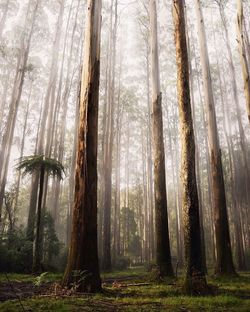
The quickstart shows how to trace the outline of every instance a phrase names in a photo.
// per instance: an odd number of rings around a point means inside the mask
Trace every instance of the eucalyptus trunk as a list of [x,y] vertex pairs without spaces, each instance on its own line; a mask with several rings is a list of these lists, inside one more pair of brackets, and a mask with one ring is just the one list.
[[[100,46],[101,24],[101,0],[88,0],[87,5],[87,15],[85,36],[84,62],[83,67],[79,118],[78,146],[77,151],[77,160],[75,182],[75,196],[73,216],[71,241],[67,265],[63,280],[63,285],[69,287],[73,282],[77,282],[77,290],[87,292],[95,292],[101,290],[101,282],[99,270],[99,266],[97,246],[97,148],[98,126],[99,86],[100,72]],[[86,271],[86,276],[82,277],[80,273]],[[75,272],[79,272],[79,276],[76,276]]]
[[244,85],[244,90],[246,101],[248,119],[250,123],[250,80],[248,63],[246,53],[246,49],[245,44],[243,27],[244,19],[243,5],[242,0],[237,0],[237,38],[240,56],[241,66],[242,66],[242,70]]
[[[104,187],[104,194],[103,237],[102,268],[108,272],[111,268],[111,219],[112,185],[112,167],[114,132],[114,108],[115,102],[114,100],[115,82],[116,50],[117,28],[118,23],[117,4],[118,6],[117,0],[111,2],[111,20],[110,47],[109,52],[110,58],[109,63],[108,88],[107,92],[108,96],[108,114],[107,118],[108,118],[105,131],[106,142],[105,144],[104,167],[104,178],[105,182]],[[115,10],[114,19],[114,26],[113,23],[113,5]]]
[[160,76],[159,69],[158,50],[157,27],[157,21],[156,0],[150,0],[150,5],[149,9],[150,13],[151,49],[151,64],[152,70],[151,74],[152,88],[152,116],[153,138],[154,174],[155,200],[155,220],[156,242],[156,263],[159,269],[160,276],[173,276],[173,270],[171,261],[171,257],[168,224],[167,201],[166,188],[165,165],[164,140],[163,135],[162,104],[162,96],[160,88]]
[[212,176],[212,194],[214,214],[216,245],[216,249],[217,255],[215,271],[217,275],[234,275],[235,271],[233,263],[230,238],[228,216],[223,171],[220,146],[219,142],[217,126],[214,100],[208,53],[204,22],[200,1],[201,0],[195,0],[195,6],[197,19],[200,50],[205,100],[205,107],[208,126],[208,132],[209,152]]
[[200,221],[199,212],[199,203],[196,178],[196,169],[195,160],[196,156],[195,147],[195,141],[193,125],[191,103],[190,96],[189,73],[189,66],[185,27],[184,4],[184,0],[175,0],[173,3],[173,16],[175,28],[176,59],[177,63],[177,84],[179,111],[179,115],[181,128],[182,156],[182,175],[183,201],[184,242],[185,247],[186,269],[186,273],[184,286],[186,293],[193,295],[199,295],[207,293],[208,289],[205,276],[201,239]]

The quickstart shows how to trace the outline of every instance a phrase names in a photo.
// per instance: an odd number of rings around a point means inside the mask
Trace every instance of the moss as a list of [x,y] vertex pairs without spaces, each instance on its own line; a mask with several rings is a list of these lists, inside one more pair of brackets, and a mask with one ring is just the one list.
[[102,279],[120,278],[133,277],[144,276],[146,275],[144,267],[131,267],[127,269],[122,271],[114,271],[102,273],[101,274]]
[[[142,286],[134,286],[118,288],[111,287],[105,287],[103,293],[97,295],[61,298],[49,297],[35,297],[21,301],[27,311],[109,311],[146,311],[167,311],[171,312],[180,311],[188,311],[195,312],[202,311],[209,312],[216,311],[221,312],[225,311],[232,312],[245,312],[249,311],[250,301],[250,273],[245,273],[234,279],[217,278],[209,277],[208,280],[214,287],[218,287],[218,294],[214,296],[198,297],[183,296],[182,291],[183,279],[169,280],[164,283],[158,284],[150,282],[150,285]],[[0,305],[0,312],[15,311],[21,311],[19,301],[8,301]],[[131,276],[131,269],[112,277]],[[132,284],[138,281],[136,273],[136,279],[122,282],[120,283],[125,283]],[[28,276],[22,276],[23,279]]]
[[[9,280],[13,282],[35,282],[37,275],[28,274],[24,274],[8,273],[7,275]],[[46,282],[57,282],[61,280],[62,276],[62,274],[58,273],[50,273],[46,274]],[[0,274],[0,283],[3,282],[7,282],[5,274]]]

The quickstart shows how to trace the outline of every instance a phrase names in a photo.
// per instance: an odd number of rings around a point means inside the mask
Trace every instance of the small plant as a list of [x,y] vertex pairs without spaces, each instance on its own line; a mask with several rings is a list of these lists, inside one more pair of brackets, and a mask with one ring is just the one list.
[[41,274],[34,279],[34,285],[37,286],[41,286],[41,284],[47,282],[46,276],[48,275],[48,272],[45,272]]
[[78,290],[82,284],[84,284],[87,279],[92,275],[89,271],[85,270],[82,271],[78,270],[74,270],[73,273],[73,278],[74,282],[71,285],[71,289],[74,291]]

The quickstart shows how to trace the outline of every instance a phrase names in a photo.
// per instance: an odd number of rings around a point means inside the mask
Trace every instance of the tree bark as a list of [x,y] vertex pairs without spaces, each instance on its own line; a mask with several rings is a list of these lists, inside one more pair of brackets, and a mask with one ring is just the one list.
[[195,149],[195,143],[190,96],[189,73],[189,64],[185,28],[184,5],[183,0],[173,0],[173,14],[175,29],[176,58],[177,62],[177,86],[178,94],[179,114],[181,129],[182,155],[182,172],[183,198],[183,208],[184,236],[186,267],[186,274],[184,287],[186,292],[191,295],[198,295],[207,293],[208,289],[205,276],[204,269],[201,239],[199,208],[199,203],[196,178],[196,169],[195,160],[196,156]]
[[33,259],[33,263],[32,272],[34,273],[38,273],[42,271],[41,262],[42,258],[41,241],[41,227],[42,207],[42,202],[43,196],[44,184],[45,168],[42,164],[41,168],[39,182],[39,193],[38,200],[37,215],[36,230],[35,241],[35,245]]
[[195,109],[194,86],[193,71],[191,62],[190,57],[191,59],[191,52],[189,36],[187,29],[188,28],[187,19],[185,0],[183,0],[185,8],[184,9],[185,27],[187,44],[188,56],[189,73],[190,95],[191,106],[194,132],[196,165],[196,174],[197,186],[199,205],[200,226],[201,238],[202,252],[202,256],[204,272],[207,273],[206,258],[206,250],[204,232],[204,219],[203,217],[204,213],[203,208],[204,210],[202,198],[201,183],[200,159],[200,149],[198,144],[197,143],[198,139],[197,130],[197,126]]
[[[88,0],[87,5],[88,10],[85,35],[84,64],[83,69],[80,108],[79,134],[77,156],[77,161],[75,183],[75,195],[71,241],[67,265],[63,280],[63,285],[69,287],[73,281],[77,283],[77,291],[94,292],[101,290],[101,282],[99,270],[97,243],[97,153],[98,119],[99,86],[100,70],[100,46],[101,24],[101,0]],[[83,278],[77,279],[74,275],[74,271],[79,271],[87,273]]]
[[242,0],[237,0],[237,30],[238,44],[242,69],[243,78],[244,82],[244,90],[246,101],[248,119],[250,123],[250,80],[248,64],[246,55],[246,51],[244,39],[243,24],[244,18],[243,9],[243,5]]
[[150,18],[151,44],[152,90],[152,116],[153,138],[154,171],[155,202],[155,219],[156,241],[156,262],[159,269],[160,276],[173,276],[173,270],[171,261],[171,257],[168,224],[167,201],[166,188],[165,165],[165,159],[164,146],[163,131],[162,108],[161,102],[162,98],[160,88],[159,64],[158,55],[157,23],[157,17],[156,4],[155,0],[150,0]]
[[206,38],[204,23],[200,0],[195,0],[195,5],[198,27],[198,34],[199,38],[202,70],[204,87],[205,103],[205,107],[207,116],[208,128],[208,137],[212,178],[212,186],[215,229],[217,255],[215,272],[219,275],[234,275],[235,273],[232,257],[227,208],[224,180],[220,148],[218,134],[214,101],[212,84]]
[[[242,122],[241,113],[239,105],[238,90],[236,78],[235,65],[234,67],[232,52],[230,44],[229,35],[228,31],[226,18],[223,5],[220,1],[219,4],[219,8],[222,22],[225,34],[226,44],[227,49],[228,53],[228,61],[231,74],[231,82],[233,94],[235,105],[236,114],[240,138],[240,146],[241,148],[243,161],[245,169],[245,185],[248,203],[250,203],[250,196],[248,190],[249,190],[250,178],[250,174],[248,162],[246,142],[246,138],[245,133]],[[217,52],[217,50],[216,45],[215,43],[215,48]],[[218,51],[217,54],[218,56]]]
[[[64,68],[64,62],[66,46],[69,23],[70,14],[69,14],[67,27],[66,28],[65,41],[62,65],[61,68],[60,79],[58,88],[57,101],[58,102],[62,101],[62,110],[61,119],[58,127],[59,131],[58,136],[55,131],[54,135],[59,137],[58,143],[57,156],[55,157],[59,162],[63,163],[64,156],[66,128],[66,122],[68,109],[68,105],[70,93],[74,76],[77,68],[72,71],[72,65],[73,49],[74,37],[76,29],[77,24],[80,2],[79,0],[76,9],[76,13],[74,17],[75,21],[72,32],[70,42],[70,52],[68,57],[67,66],[67,72],[64,90],[63,95],[61,100],[61,93],[62,83]],[[52,203],[53,210],[52,213],[55,223],[55,228],[59,227],[58,226],[59,218],[59,201],[61,186],[61,181],[58,179],[54,179],[54,197]],[[81,51],[80,47],[83,46],[80,39],[77,49],[77,55],[79,54],[79,50]],[[70,5],[73,6],[73,1]]]
[[[237,200],[237,191],[239,188],[236,178],[238,169],[236,165],[237,161],[234,148],[232,131],[231,126],[228,109],[225,108],[230,106],[228,104],[228,99],[226,95],[224,95],[223,89],[222,85],[226,86],[225,75],[226,75],[224,70],[221,74],[219,67],[218,56],[217,59],[217,63],[219,79],[219,85],[220,89],[222,106],[223,114],[223,124],[228,148],[229,158],[230,178],[230,182],[232,202],[232,219],[234,226],[236,241],[235,239],[236,252],[238,268],[240,270],[246,270],[246,266],[244,252],[243,243],[241,222],[240,215],[240,199]],[[242,165],[241,160],[239,163]],[[224,78],[222,82],[222,77]]]
[[[30,104],[31,93],[32,93],[33,82],[32,81],[29,94],[28,101],[25,113],[24,124],[23,128],[21,146],[20,157],[20,161],[22,160],[24,152],[25,141],[27,128],[28,119]],[[18,174],[16,185],[16,195],[14,203],[14,212],[16,212],[18,207],[19,192],[21,179],[21,171],[19,171]]]
[[120,189],[121,175],[120,171],[121,161],[121,142],[123,114],[124,105],[121,101],[121,88],[122,62],[122,58],[121,56],[120,65],[119,79],[118,88],[117,109],[116,126],[116,156],[115,179],[115,191],[114,214],[114,255],[113,253],[114,260],[114,264],[117,256],[120,256],[120,217],[121,209],[120,204],[121,194]]
[[[109,52],[110,56],[109,67],[108,84],[108,88],[107,92],[108,96],[108,116],[106,131],[105,135],[106,139],[105,148],[104,173],[105,184],[104,187],[104,197],[103,236],[103,257],[102,268],[108,272],[111,268],[111,208],[112,186],[112,164],[113,148],[114,126],[114,105],[115,77],[116,55],[116,49],[117,27],[118,22],[117,7],[117,0],[111,2],[111,11],[110,48]],[[113,4],[115,12],[114,16],[114,26],[113,23]]]

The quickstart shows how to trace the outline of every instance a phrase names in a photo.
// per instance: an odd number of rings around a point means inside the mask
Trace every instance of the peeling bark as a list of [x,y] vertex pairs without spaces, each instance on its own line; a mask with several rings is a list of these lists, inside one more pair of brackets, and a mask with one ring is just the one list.
[[[101,290],[101,282],[99,268],[97,246],[97,153],[98,119],[99,88],[100,70],[100,44],[101,22],[101,0],[88,0],[87,7],[87,16],[85,36],[84,63],[83,68],[80,106],[80,110],[77,158],[75,181],[75,194],[74,205],[71,240],[67,266],[63,280],[63,286],[71,287],[72,282],[76,282],[77,290],[85,292],[95,292]],[[88,273],[84,278],[80,278],[74,275],[74,271],[78,271]]]

